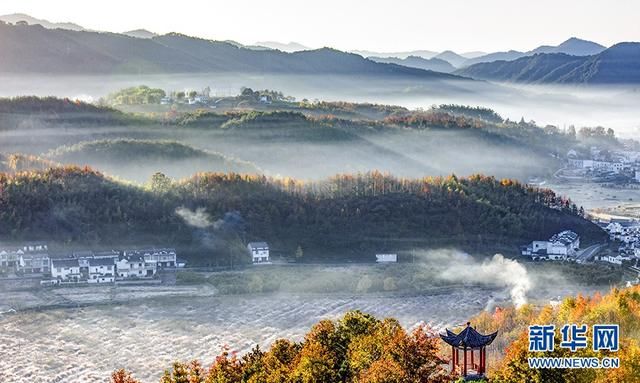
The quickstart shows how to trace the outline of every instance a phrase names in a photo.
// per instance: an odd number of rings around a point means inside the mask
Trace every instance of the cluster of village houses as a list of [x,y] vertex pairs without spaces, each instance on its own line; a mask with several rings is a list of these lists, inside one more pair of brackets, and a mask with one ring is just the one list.
[[17,248],[6,248],[0,249],[0,272],[4,274],[31,275],[42,275],[44,284],[85,283],[112,283],[118,280],[145,279],[153,279],[160,270],[184,267],[185,263],[177,258],[175,249],[169,248],[159,248],[127,250],[114,250],[101,252],[85,251],[54,255],[50,254],[47,244],[28,244]]
[[623,179],[631,182],[640,183],[640,152],[631,150],[611,151],[613,152],[604,151],[596,147],[591,147],[587,158],[583,158],[574,150],[570,150],[567,154],[567,163],[569,168],[582,172],[583,175],[589,174],[593,176],[610,178]]
[[[190,91],[178,92],[184,94],[184,97],[178,97],[176,92],[164,97],[159,101],[161,105],[183,104],[201,106],[208,106],[215,108],[220,99],[217,99],[211,96],[211,88],[207,86],[207,87],[200,91]],[[267,94],[261,94],[257,100],[262,104],[271,104],[273,100],[272,96]]]
[[[598,256],[594,259],[604,262],[621,265],[625,262],[630,262],[636,264],[640,257],[640,221],[629,219],[612,219],[606,222],[602,221],[595,222],[608,233],[611,241],[616,241],[621,244],[618,249],[618,253],[613,255],[610,254]],[[579,261],[578,254],[580,247],[580,236],[573,231],[567,230],[556,234],[547,240],[538,240],[534,241],[528,245],[522,247],[521,251],[522,255],[530,257],[534,260],[575,261]]]
[[606,222],[597,222],[609,235],[610,240],[619,242],[618,254],[600,257],[600,260],[615,264],[621,265],[625,261],[630,262],[640,260],[640,221],[631,219],[612,219]]

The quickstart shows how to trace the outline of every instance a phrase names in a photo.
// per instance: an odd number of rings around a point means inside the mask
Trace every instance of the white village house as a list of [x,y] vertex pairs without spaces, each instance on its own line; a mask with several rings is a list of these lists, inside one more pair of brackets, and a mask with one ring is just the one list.
[[566,260],[575,257],[578,249],[580,248],[580,238],[574,231],[566,230],[552,236],[548,241],[534,241],[522,249],[522,255],[531,256],[533,260],[541,260],[545,259],[556,260]]
[[94,258],[88,260],[88,276],[87,283],[110,283],[115,282],[115,271],[116,265],[113,259],[107,258]]
[[635,242],[636,238],[640,237],[640,221],[617,219],[613,219],[605,228],[609,235],[612,240],[618,240],[626,243]]
[[379,263],[397,263],[397,254],[376,254],[376,262]]
[[115,280],[115,258],[111,257],[107,257],[97,258],[92,255],[83,254],[79,256],[75,255],[65,258],[53,258],[51,261],[51,279],[57,283],[78,283],[82,282],[91,283],[113,283]]
[[252,262],[255,264],[261,264],[270,263],[270,259],[269,248],[268,244],[265,242],[250,242],[247,246],[249,252],[252,257]]
[[142,254],[130,254],[128,255],[121,255],[116,263],[117,271],[117,275],[119,279],[124,278],[151,278],[157,273],[157,266],[156,262],[147,262]]
[[611,240],[620,242],[620,246],[616,255],[601,256],[599,260],[619,265],[622,265],[623,262],[636,261],[640,258],[640,221],[630,218],[615,218],[607,221],[597,223],[608,233]]
[[52,279],[58,282],[79,282],[81,279],[80,267],[80,263],[78,259],[73,258],[67,259],[51,259],[51,273]]
[[179,267],[178,266],[176,250],[172,248],[163,248],[159,249],[153,249],[131,250],[124,251],[124,255],[142,255],[146,263],[155,263],[158,269],[171,268]]

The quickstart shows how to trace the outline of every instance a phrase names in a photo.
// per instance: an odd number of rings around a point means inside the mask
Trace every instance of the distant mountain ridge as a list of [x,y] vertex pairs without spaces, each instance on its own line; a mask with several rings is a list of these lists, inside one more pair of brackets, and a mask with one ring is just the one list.
[[473,58],[464,62],[463,66],[467,67],[475,64],[502,60],[509,61],[515,60],[526,56],[530,56],[541,53],[561,53],[573,56],[588,56],[600,53],[606,49],[606,47],[594,42],[581,39],[575,37],[571,37],[557,46],[542,45],[528,52],[523,52],[512,50],[505,52],[495,52]]
[[48,29],[58,29],[56,28],[78,31],[82,31],[87,29],[77,24],[69,22],[51,22],[47,20],[43,19],[39,19],[28,15],[23,13],[14,13],[0,16],[0,21],[13,24],[20,22],[25,22],[30,25],[34,25],[38,24]]
[[522,57],[513,61],[499,61],[475,64],[454,73],[478,79],[526,83],[564,84],[640,84],[640,43],[630,42],[617,44],[597,54],[589,56],[574,56],[561,53],[541,53],[530,56]]
[[437,58],[425,59],[418,56],[410,56],[404,59],[392,57],[369,57],[370,60],[382,63],[390,63],[410,67],[428,70],[445,73],[452,73],[456,68],[447,61]]
[[263,41],[261,42],[256,42],[253,46],[263,47],[271,49],[278,50],[285,52],[291,53],[300,51],[311,50],[312,48],[303,45],[296,42],[282,43],[274,41]]
[[132,37],[139,38],[149,39],[157,36],[157,34],[149,31],[145,29],[137,29],[135,30],[128,31],[121,33],[124,35]]
[[390,64],[377,63],[357,55],[328,48],[290,53],[273,50],[258,50],[240,47],[224,42],[208,40],[172,33],[147,39],[135,38],[121,34],[49,29],[37,25],[31,26],[0,25],[0,73],[61,73],[78,74],[147,73],[240,72],[263,73],[367,75],[388,76],[406,76],[424,79],[462,79],[457,76]]
[[364,50],[352,50],[351,53],[359,54],[364,57],[368,57],[395,58],[404,59],[411,56],[420,57],[425,59],[429,59],[434,57],[439,54],[438,52],[426,50],[403,51],[395,52],[379,52]]
[[607,48],[597,43],[573,37],[556,46],[541,46],[531,51],[527,52],[527,55],[542,53],[562,53],[574,56],[591,56],[600,53]]
[[435,58],[447,61],[448,62],[455,67],[458,68],[464,65],[464,63],[468,60],[467,58],[452,51],[448,50],[447,50],[435,56]]

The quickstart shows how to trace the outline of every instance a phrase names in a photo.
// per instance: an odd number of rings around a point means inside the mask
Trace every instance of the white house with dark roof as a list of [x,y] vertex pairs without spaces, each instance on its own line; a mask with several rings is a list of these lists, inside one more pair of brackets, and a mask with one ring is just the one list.
[[5,273],[14,272],[16,271],[18,262],[20,257],[24,252],[20,249],[17,250],[13,249],[0,249],[0,272]]
[[109,258],[94,258],[88,260],[88,283],[111,283],[115,282],[116,265],[113,259]]
[[552,236],[548,242],[547,252],[551,260],[552,259],[564,259],[575,256],[577,251],[580,247],[580,238],[574,231],[566,230]]
[[51,273],[52,279],[56,280],[59,282],[79,282],[81,279],[80,264],[78,259],[74,258],[68,258],[64,259],[51,259]]
[[147,262],[142,254],[122,254],[119,258],[116,264],[117,272],[117,279],[138,278],[152,278],[157,273],[157,264],[154,262]]
[[255,264],[266,264],[270,263],[270,258],[269,247],[266,242],[250,242],[247,247],[252,258],[252,262]]
[[155,263],[157,268],[157,269],[174,268],[178,266],[177,261],[177,254],[175,249],[171,248],[163,248],[157,249],[128,250],[123,253],[126,255],[142,255],[147,263]]
[[564,260],[575,257],[576,254],[580,247],[580,239],[577,233],[570,230],[565,230],[552,236],[548,241],[534,241],[522,249],[522,255],[531,256],[533,260]]

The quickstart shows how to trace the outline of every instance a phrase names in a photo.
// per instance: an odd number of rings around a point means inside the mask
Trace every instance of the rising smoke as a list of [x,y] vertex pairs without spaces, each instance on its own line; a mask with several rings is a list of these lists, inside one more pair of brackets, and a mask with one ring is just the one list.
[[201,207],[197,208],[195,211],[185,207],[180,207],[176,209],[176,213],[189,225],[200,229],[204,229],[208,227],[213,226],[209,216],[206,212],[205,208]]
[[519,261],[508,259],[500,254],[495,254],[492,258],[479,261],[465,253],[451,250],[438,250],[425,253],[424,258],[429,263],[434,263],[437,267],[443,269],[436,276],[446,281],[502,287],[507,288],[512,302],[518,308],[527,303],[527,293],[533,285],[532,280],[526,268]]

